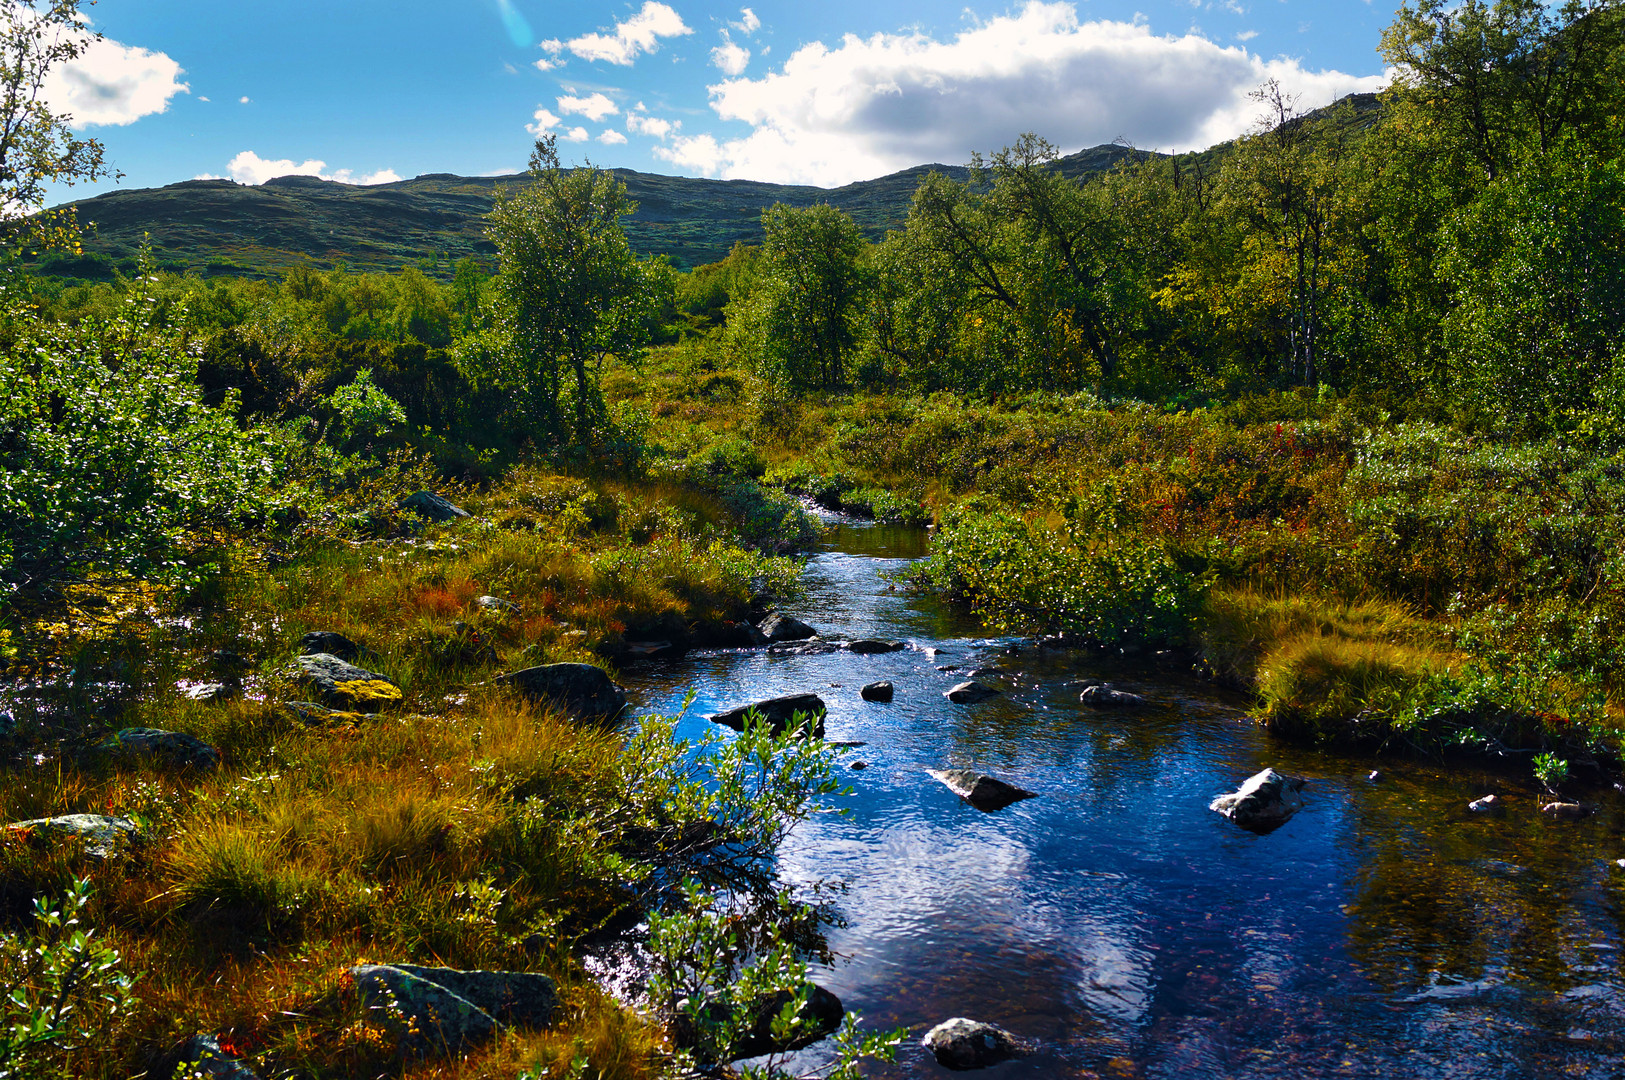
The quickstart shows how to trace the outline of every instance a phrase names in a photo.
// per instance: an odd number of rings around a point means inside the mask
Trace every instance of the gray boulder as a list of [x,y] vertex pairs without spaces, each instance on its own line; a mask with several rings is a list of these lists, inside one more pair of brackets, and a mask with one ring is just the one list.
[[346,711],[373,713],[402,700],[402,694],[398,686],[385,675],[357,667],[332,654],[316,653],[298,657],[286,671],[287,675],[296,682],[315,690],[324,704],[331,708]]
[[101,752],[117,755],[142,756],[160,760],[173,767],[212,771],[220,765],[220,755],[217,749],[189,734],[148,728],[129,728],[113,733],[97,745]]
[[908,645],[904,642],[893,642],[875,639],[860,639],[847,644],[846,649],[854,654],[869,655],[891,653],[904,650]]
[[354,662],[360,657],[361,649],[357,644],[344,635],[330,631],[312,631],[304,635],[299,642],[298,650],[300,655],[310,655],[323,653],[335,656],[347,662]]
[[33,819],[10,823],[6,827],[8,831],[49,834],[66,839],[76,839],[83,842],[85,853],[98,858],[106,858],[122,843],[133,840],[138,836],[139,826],[129,818],[92,814],[70,814],[51,818]]
[[215,1036],[199,1033],[188,1039],[181,1049],[175,1067],[170,1073],[171,1080],[259,1080],[259,1074],[244,1062],[224,1051]]
[[1035,793],[1014,786],[990,776],[963,769],[937,770],[927,769],[929,774],[977,808],[986,812],[992,812],[1026,798],[1036,797]]
[[497,682],[512,685],[526,698],[561,709],[577,719],[613,721],[619,718],[628,705],[625,692],[611,680],[607,672],[597,666],[579,663],[557,663],[527,668],[498,678]]
[[947,1020],[932,1028],[923,1039],[923,1044],[935,1057],[938,1063],[949,1069],[963,1071],[984,1068],[1022,1055],[1024,1049],[1020,1041],[1009,1032],[990,1024],[960,1017]]
[[559,1004],[556,985],[550,977],[538,973],[497,971],[462,971],[450,968],[395,964],[394,968],[446,988],[490,1015],[501,1024],[531,1028],[541,1028],[550,1025]]
[[1082,690],[1079,699],[1082,704],[1098,709],[1116,709],[1145,707],[1148,703],[1147,699],[1140,695],[1117,689],[1107,682],[1089,686]]
[[817,636],[817,631],[807,624],[791,616],[777,612],[769,615],[758,624],[758,629],[770,643],[803,640]]
[[421,490],[402,499],[398,504],[401,509],[411,511],[432,522],[443,523],[469,517],[469,513],[445,499],[427,490]]
[[798,716],[813,718],[811,734],[821,737],[824,731],[825,702],[817,694],[808,693],[775,698],[728,710],[710,717],[711,721],[743,732],[746,714],[753,711],[760,714],[774,734],[781,734],[788,729]]
[[945,696],[955,703],[968,704],[980,702],[1001,694],[1001,691],[972,680],[960,683],[945,692]]
[[[787,1042],[773,1040],[771,1029],[773,1020],[792,999],[788,992],[780,992],[767,999],[756,1009],[754,1024],[732,1045],[729,1060],[738,1060],[805,1047],[826,1037],[838,1029],[845,1015],[844,1007],[835,994],[816,984],[807,983],[808,997],[802,1008],[803,1027],[797,1035]],[[704,1057],[710,1048],[700,1045],[699,1033],[692,1017],[686,1011],[677,1013],[672,1022],[672,1039],[677,1047],[696,1051],[696,1057]],[[722,1021],[726,1015],[720,1005],[713,1004],[701,1010],[713,1024]]]
[[882,703],[888,703],[893,700],[894,692],[894,685],[889,681],[881,681],[866,685],[861,689],[860,693],[863,700]]
[[1237,791],[1218,796],[1210,804],[1210,809],[1229,818],[1242,828],[1261,833],[1268,832],[1284,823],[1304,805],[1302,791],[1305,781],[1300,778],[1286,776],[1271,769],[1266,769],[1246,780]]
[[389,1033],[403,1054],[434,1055],[459,1052],[489,1040],[497,1031],[497,1022],[490,1014],[445,986],[392,965],[364,964],[348,969],[369,1020]]

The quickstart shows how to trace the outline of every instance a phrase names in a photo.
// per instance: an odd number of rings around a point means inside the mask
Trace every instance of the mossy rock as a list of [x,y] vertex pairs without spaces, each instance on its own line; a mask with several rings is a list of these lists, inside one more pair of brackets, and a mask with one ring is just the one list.
[[325,706],[337,710],[365,713],[376,713],[403,700],[402,692],[387,676],[354,666],[331,654],[316,653],[298,657],[286,672],[295,681],[315,689]]

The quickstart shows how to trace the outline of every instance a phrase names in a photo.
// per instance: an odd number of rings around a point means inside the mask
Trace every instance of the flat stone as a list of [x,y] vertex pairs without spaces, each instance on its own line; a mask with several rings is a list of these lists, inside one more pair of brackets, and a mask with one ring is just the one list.
[[311,655],[323,653],[335,656],[347,662],[354,662],[359,658],[361,651],[360,647],[345,635],[330,631],[312,631],[304,635],[300,640],[298,647],[300,655]]
[[967,681],[956,685],[943,695],[956,703],[967,704],[980,702],[1001,694],[1003,692],[975,681]]
[[1024,1048],[1020,1041],[1008,1031],[990,1024],[959,1017],[942,1022],[928,1032],[922,1041],[940,1065],[958,1072],[984,1068],[1022,1055]]
[[331,654],[316,653],[298,657],[287,671],[289,677],[316,690],[324,703],[333,709],[374,714],[387,706],[399,703],[403,696],[398,686],[385,675],[359,668]]
[[760,622],[758,628],[768,641],[774,643],[788,641],[804,640],[816,636],[817,632],[814,628],[794,617],[775,611]]
[[579,663],[558,663],[528,668],[499,677],[496,681],[514,686],[525,698],[561,709],[576,719],[607,722],[617,720],[627,707],[627,699],[624,691],[612,681],[605,670],[594,665]]
[[866,685],[861,689],[860,694],[863,700],[882,703],[887,703],[893,701],[894,687],[890,681],[881,681]]
[[798,716],[812,718],[811,734],[819,737],[823,736],[826,704],[817,694],[807,693],[774,698],[728,710],[710,717],[711,721],[740,731],[744,730],[746,713],[756,712],[766,721],[774,735],[787,731]]
[[98,749],[106,753],[119,755],[142,756],[158,759],[171,766],[208,771],[218,768],[221,759],[217,749],[189,734],[149,728],[127,728],[114,733],[98,744]]
[[1555,801],[1541,805],[1541,813],[1552,818],[1573,820],[1583,818],[1591,815],[1595,809],[1592,805],[1572,802]]
[[1036,797],[1035,793],[1019,788],[990,776],[963,769],[935,770],[926,769],[930,775],[977,808],[986,812],[992,812],[1024,799]]
[[421,490],[402,499],[398,504],[401,509],[411,511],[428,520],[439,523],[443,523],[469,517],[469,513],[440,496],[426,490]]
[[497,1022],[490,1014],[447,987],[393,965],[364,964],[349,969],[368,1020],[393,1036],[401,1053],[425,1056],[461,1052],[488,1040],[497,1032]]
[[137,838],[139,831],[137,823],[128,818],[94,814],[72,814],[49,818],[33,819],[10,823],[5,827],[11,831],[35,833],[49,833],[64,838],[82,840],[87,854],[99,858],[108,857],[119,844]]
[[1235,792],[1218,796],[1210,804],[1210,810],[1220,813],[1249,831],[1264,833],[1280,826],[1304,805],[1302,791],[1305,781],[1299,778],[1286,776],[1271,769],[1266,769],[1251,777]]
[[222,1050],[216,1036],[200,1033],[191,1037],[182,1047],[174,1069],[170,1074],[172,1080],[259,1080],[259,1074],[246,1063]]
[[871,655],[891,653],[906,650],[907,642],[894,642],[875,639],[861,639],[856,641],[849,642],[846,647],[848,651],[860,655]]

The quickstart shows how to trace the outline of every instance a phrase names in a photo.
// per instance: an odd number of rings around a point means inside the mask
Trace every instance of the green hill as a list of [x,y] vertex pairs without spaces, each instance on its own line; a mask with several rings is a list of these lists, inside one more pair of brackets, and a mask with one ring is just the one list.
[[[130,266],[145,235],[160,265],[168,270],[263,275],[302,261],[370,270],[391,269],[441,255],[452,262],[466,255],[495,255],[483,234],[483,220],[499,187],[525,183],[525,174],[485,178],[430,173],[410,180],[374,186],[355,186],[303,176],[286,176],[253,187],[226,180],[192,180],[159,188],[116,191],[71,204],[82,223],[94,225],[83,259],[52,258],[46,272],[85,277],[106,276],[114,266]],[[962,179],[965,168],[930,164],[834,189],[743,181],[717,181],[614,170],[639,208],[626,224],[632,244],[642,254],[667,254],[677,266],[688,267],[722,259],[736,241],[758,242],[761,210],[778,202],[800,207],[827,202],[850,213],[875,240],[905,220],[910,198],[922,178],[933,169]],[[1067,175],[1081,176],[1104,171],[1135,151],[1107,144],[1069,156],[1060,163]]]

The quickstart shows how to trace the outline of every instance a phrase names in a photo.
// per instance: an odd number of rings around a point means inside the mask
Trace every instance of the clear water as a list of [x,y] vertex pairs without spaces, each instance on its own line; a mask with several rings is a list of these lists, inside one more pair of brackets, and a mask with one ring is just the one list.
[[[839,525],[807,569],[808,598],[793,611],[831,638],[879,637],[912,642],[910,651],[885,655],[770,656],[759,652],[716,652],[627,674],[630,688],[646,711],[675,711],[691,688],[698,693],[683,733],[698,735],[711,712],[780,694],[815,691],[828,701],[827,738],[862,741],[846,816],[822,815],[799,828],[780,856],[787,879],[847,883],[831,945],[843,958],[816,976],[871,1025],[909,1027],[914,1036],[884,1076],[946,1075],[917,1042],[927,1028],[954,1015],[994,1022],[1037,1044],[1035,1053],[989,1074],[1004,1077],[1625,1077],[1625,869],[1619,804],[1579,823],[1541,820],[1535,790],[1505,776],[1387,761],[1380,782],[1366,779],[1373,763],[1276,743],[1246,717],[1246,700],[1156,665],[1108,668],[1081,654],[1009,649],[960,616],[885,580],[925,550],[919,532]],[[1266,766],[1309,778],[1307,807],[1275,833],[1254,836],[1206,809],[1210,799]],[[924,773],[942,767],[976,768],[1039,794],[990,815],[973,808]],[[1103,675],[1160,703],[1149,713],[1097,713],[1078,705],[1075,679]],[[936,666],[999,666],[1005,674],[979,677],[1006,693],[980,705],[951,705],[942,693],[966,676]],[[1508,801],[1504,817],[1471,815],[1465,804],[1492,790]],[[884,678],[897,684],[894,704],[861,702],[860,686]]]

